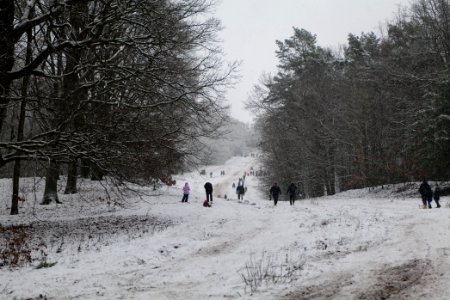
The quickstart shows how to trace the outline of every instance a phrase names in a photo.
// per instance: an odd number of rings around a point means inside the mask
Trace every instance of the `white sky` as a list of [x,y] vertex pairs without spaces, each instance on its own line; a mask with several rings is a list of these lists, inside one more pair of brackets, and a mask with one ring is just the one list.
[[275,40],[283,40],[289,38],[293,33],[292,27],[304,28],[317,36],[318,44],[322,46],[336,48],[341,44],[346,44],[348,33],[352,33],[358,35],[362,32],[368,32],[372,31],[378,34],[380,25],[393,18],[400,5],[404,6],[409,4],[411,0],[218,0],[216,11],[216,17],[220,19],[224,28],[220,35],[223,42],[223,47],[228,60],[241,61],[240,72],[241,78],[235,88],[228,91],[227,98],[231,105],[231,115],[238,120],[245,122],[252,122],[252,115],[244,109],[244,103],[247,99],[253,87],[264,72],[275,72],[277,63],[275,53],[276,48]]

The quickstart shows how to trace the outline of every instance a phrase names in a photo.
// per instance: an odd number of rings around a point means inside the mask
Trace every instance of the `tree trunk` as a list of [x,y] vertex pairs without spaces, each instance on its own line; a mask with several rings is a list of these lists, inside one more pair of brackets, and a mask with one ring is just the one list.
[[45,189],[42,203],[41,204],[45,205],[50,204],[53,200],[57,203],[61,203],[58,198],[57,187],[58,178],[59,174],[59,168],[58,164],[54,161],[52,160],[49,165],[47,172],[46,178]]
[[[21,169],[21,159],[19,158],[15,160],[13,175],[13,189],[10,215],[17,215],[19,212],[18,208],[19,192],[19,184]],[[26,96],[29,78],[29,76],[25,76],[23,83],[22,94],[24,98],[21,104],[19,119],[18,128],[18,132],[17,141],[21,141],[23,140],[26,109]]]
[[91,164],[91,180],[93,180],[97,181],[102,180],[104,175],[102,170],[97,166],[95,164]]
[[[29,75],[23,78],[21,93],[23,99],[21,103],[18,123],[17,136],[17,141],[22,141],[24,137],[24,128],[25,122],[27,101],[28,91],[28,87],[30,79]],[[19,157],[15,162],[13,174],[13,191],[11,204],[11,208],[10,215],[17,215],[19,212],[18,208],[20,180],[21,164],[21,160]],[[31,29],[27,31],[27,49],[25,63],[26,65],[30,63],[32,56],[32,48],[31,44],[32,40],[32,34]]]
[[86,159],[81,159],[81,177],[86,179],[89,178],[90,174],[90,165],[88,160]]
[[18,206],[19,196],[19,186],[20,172],[21,162],[18,158],[15,162],[13,174],[13,189],[11,205],[10,215],[15,215],[19,214]]
[[324,196],[328,196],[329,194],[328,185],[329,184],[325,183],[323,185],[323,194]]
[[66,188],[64,194],[73,194],[77,193],[77,177],[78,173],[77,168],[78,170],[78,164],[77,160],[75,160],[68,164],[68,175],[67,179]]
[[341,192],[340,185],[340,178],[336,167],[333,168],[334,172],[334,186],[335,192],[336,194]]
[[[6,118],[7,106],[9,102],[9,92],[11,81],[7,73],[12,70],[14,63],[14,45],[15,45],[13,33],[14,25],[13,26],[14,18],[14,1],[10,0],[0,0],[0,135],[1,133],[3,124]],[[2,165],[0,155],[0,166]]]

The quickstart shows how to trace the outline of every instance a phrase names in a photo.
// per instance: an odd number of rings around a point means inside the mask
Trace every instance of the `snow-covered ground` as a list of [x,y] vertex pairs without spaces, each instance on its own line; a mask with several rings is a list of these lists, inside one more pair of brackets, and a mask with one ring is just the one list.
[[[288,201],[281,201],[275,208],[266,194],[258,190],[259,183],[257,177],[247,176],[246,183],[248,190],[243,201],[237,201],[232,185],[245,172],[258,165],[252,157],[234,157],[222,166],[206,166],[206,176],[195,172],[177,176],[177,186],[163,188],[156,193],[149,189],[143,189],[148,195],[141,198],[130,193],[124,206],[115,205],[100,195],[99,186],[88,181],[83,183],[81,193],[76,195],[61,195],[62,205],[38,206],[42,191],[42,183],[32,184],[34,179],[24,179],[22,193],[27,199],[21,206],[19,216],[9,216],[10,180],[0,180],[0,226],[31,224],[29,242],[37,246],[39,240],[44,241],[47,263],[57,263],[49,268],[36,269],[37,261],[20,268],[11,269],[6,267],[0,268],[0,299],[87,299],[369,299],[450,299],[450,210],[444,206],[450,200],[445,197],[441,200],[442,209],[419,210],[419,197],[379,190],[375,193],[364,190],[350,191],[333,196],[298,201],[291,207]],[[201,207],[205,198],[203,186],[206,181],[214,183],[214,205],[210,208]],[[181,203],[181,187],[188,181],[192,189],[189,203]],[[226,175],[219,175],[223,169]],[[37,190],[35,199],[33,189]]]

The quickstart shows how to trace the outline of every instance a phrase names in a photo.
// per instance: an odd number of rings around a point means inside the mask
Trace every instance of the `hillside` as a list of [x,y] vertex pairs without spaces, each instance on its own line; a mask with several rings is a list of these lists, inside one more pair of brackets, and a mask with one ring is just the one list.
[[[35,269],[39,261],[14,269],[3,267],[0,273],[0,299],[58,299],[275,299],[279,300],[320,299],[448,299],[450,274],[450,209],[444,207],[450,198],[441,199],[444,208],[427,210],[417,209],[420,201],[414,194],[397,194],[388,189],[378,190],[376,194],[365,190],[350,191],[333,196],[297,201],[293,207],[283,200],[275,207],[266,194],[258,190],[258,178],[250,176],[245,180],[248,190],[243,201],[237,201],[232,185],[244,172],[257,165],[257,161],[250,157],[234,157],[221,166],[205,166],[206,175],[202,176],[195,172],[177,176],[177,185],[154,192],[149,188],[140,189],[148,195],[139,198],[132,193],[126,196],[126,203],[117,205],[102,196],[102,187],[89,181],[83,183],[80,195],[71,196],[61,195],[62,205],[38,206],[42,189],[42,182],[36,182],[36,201],[33,195],[33,179],[23,180],[27,187],[22,191],[27,201],[21,204],[19,216],[8,216],[6,207],[9,203],[9,182],[1,179],[0,225],[4,228],[10,225],[24,225],[30,234],[28,242],[36,247],[43,240],[47,256],[41,259],[53,265],[47,268]],[[203,184],[211,180],[215,188],[214,204],[210,209],[201,206],[204,197]],[[188,181],[192,189],[189,203],[181,203],[181,187]]]

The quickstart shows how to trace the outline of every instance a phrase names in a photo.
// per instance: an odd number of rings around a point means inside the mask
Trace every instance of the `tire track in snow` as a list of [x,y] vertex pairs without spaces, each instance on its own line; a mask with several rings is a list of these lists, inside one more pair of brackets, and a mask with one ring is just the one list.
[[[329,272],[321,279],[319,284],[304,285],[284,295],[281,299],[285,300],[322,299],[353,299],[364,300],[387,299],[413,299],[426,298],[436,294],[435,289],[440,287],[435,281],[442,281],[442,287],[445,285],[449,276],[442,278],[443,274],[449,270],[449,260],[442,260],[440,256],[447,248],[450,257],[450,248],[445,247],[432,250],[435,243],[423,228],[431,228],[425,224],[435,221],[430,218],[421,218],[419,223],[416,216],[402,217],[393,225],[402,229],[391,234],[386,230],[386,239],[380,244],[375,243],[376,247],[369,249],[365,252],[359,253],[360,260],[359,264],[350,266],[341,264],[336,260],[335,272]],[[448,299],[445,295],[445,288],[443,288],[442,297],[437,299]],[[433,282],[431,286],[422,284],[425,282]],[[350,278],[346,274],[353,274]],[[374,262],[375,257],[380,258]],[[447,239],[450,234],[446,234]],[[405,244],[410,246],[405,248]],[[382,265],[378,261],[384,262]]]
[[[216,271],[217,269],[227,265],[227,261],[236,259],[236,254],[244,259],[251,244],[251,240],[259,234],[267,230],[272,223],[273,219],[267,220],[267,214],[262,215],[252,206],[245,206],[249,209],[242,213],[241,204],[234,204],[234,218],[224,221],[220,218],[207,227],[212,233],[214,241],[208,239],[201,242],[207,247],[197,247],[192,251],[166,261],[154,271],[159,275],[151,274],[145,270],[139,271],[127,280],[130,291],[134,296],[145,295],[149,298],[162,299],[200,299],[206,295],[198,295],[197,291],[214,290],[210,282],[220,282],[226,279],[238,282],[235,284],[242,284],[236,269]],[[256,220],[251,227],[245,226],[249,224],[245,219],[254,216]],[[192,272],[192,266],[202,267],[200,271]],[[236,236],[236,231],[229,228],[238,228],[242,232]],[[205,282],[205,278],[214,278],[214,280]],[[252,212],[256,215],[248,216],[248,212]],[[177,278],[173,278],[173,273],[177,274]],[[221,276],[225,278],[216,278]]]

